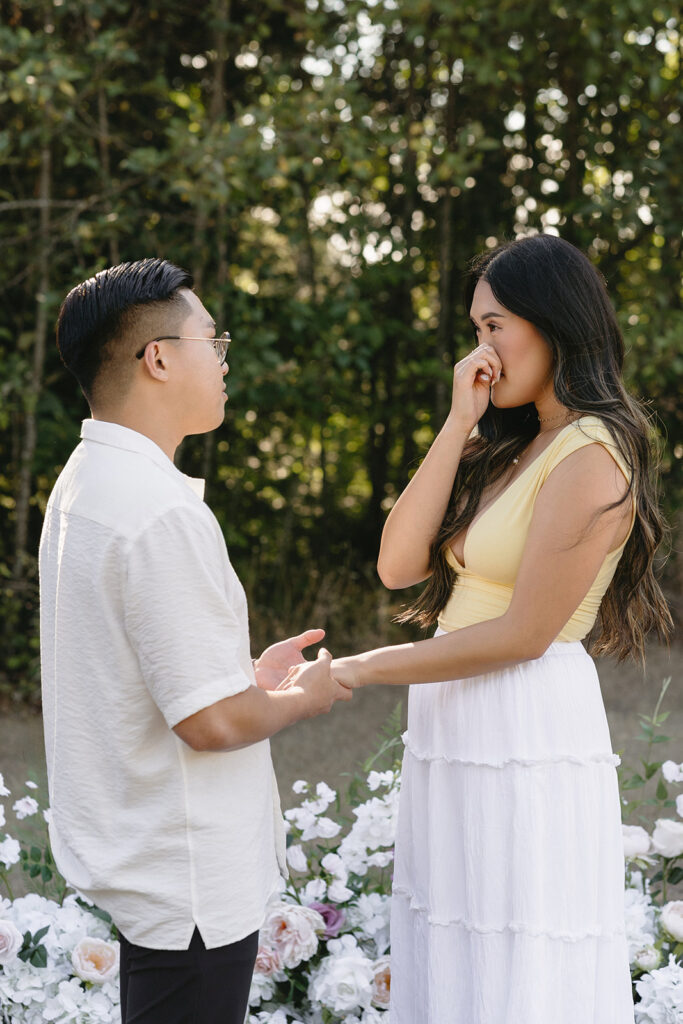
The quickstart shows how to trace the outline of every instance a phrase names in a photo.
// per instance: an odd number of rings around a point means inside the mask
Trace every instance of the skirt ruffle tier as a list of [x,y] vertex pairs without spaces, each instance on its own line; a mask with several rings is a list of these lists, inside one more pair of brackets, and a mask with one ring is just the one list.
[[398,826],[392,912],[392,1024],[633,1024],[633,1007],[624,923],[624,865],[616,766],[595,666],[580,643],[555,643],[541,659],[477,678],[411,686]]

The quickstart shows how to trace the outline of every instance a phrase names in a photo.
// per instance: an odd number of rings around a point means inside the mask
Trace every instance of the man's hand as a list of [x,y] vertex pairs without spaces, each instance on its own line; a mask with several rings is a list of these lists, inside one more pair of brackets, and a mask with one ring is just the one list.
[[290,668],[307,663],[301,652],[307,647],[320,642],[325,637],[325,631],[321,629],[311,629],[297,636],[281,641],[270,646],[264,651],[254,664],[257,685],[263,690],[274,690],[285,680]]
[[292,668],[286,677],[277,688],[278,691],[286,691],[298,690],[310,699],[309,717],[328,712],[337,700],[349,701],[352,697],[352,690],[338,682],[330,674],[331,654],[323,648],[319,652],[317,660],[313,662],[308,662]]

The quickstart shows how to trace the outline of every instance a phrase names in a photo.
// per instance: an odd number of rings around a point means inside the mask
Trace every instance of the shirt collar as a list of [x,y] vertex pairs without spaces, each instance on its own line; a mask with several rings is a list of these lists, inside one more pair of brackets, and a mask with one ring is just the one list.
[[204,499],[205,483],[203,479],[189,477],[180,471],[156,443],[147,436],[120,424],[101,420],[87,419],[82,422],[81,437],[84,440],[106,445],[146,456],[168,474],[180,478],[200,499]]

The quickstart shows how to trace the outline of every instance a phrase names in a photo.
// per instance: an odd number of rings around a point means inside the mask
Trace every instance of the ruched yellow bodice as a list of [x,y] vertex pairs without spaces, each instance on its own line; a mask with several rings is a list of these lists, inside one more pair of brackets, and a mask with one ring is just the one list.
[[[563,428],[544,451],[517,477],[468,529],[464,547],[465,568],[458,563],[451,549],[447,553],[447,560],[457,571],[458,577],[448,602],[437,621],[441,629],[451,631],[504,615],[510,603],[538,493],[551,472],[565,457],[588,444],[599,443],[608,450],[628,480],[630,472],[605,424],[595,416],[583,416]],[[558,635],[556,641],[575,641],[583,639],[590,631],[596,619],[602,598],[611,581],[626,541],[607,555],[587,595]],[[631,530],[635,516],[633,505]]]

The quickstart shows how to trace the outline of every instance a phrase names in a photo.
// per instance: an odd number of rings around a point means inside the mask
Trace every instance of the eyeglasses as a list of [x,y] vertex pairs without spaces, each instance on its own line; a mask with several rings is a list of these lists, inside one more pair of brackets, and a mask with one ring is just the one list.
[[136,359],[141,359],[148,345],[152,343],[164,340],[192,340],[210,342],[212,345],[221,366],[223,366],[226,362],[228,350],[231,342],[231,337],[229,332],[225,332],[216,338],[177,336],[163,336],[152,339],[146,343],[136,354]]

